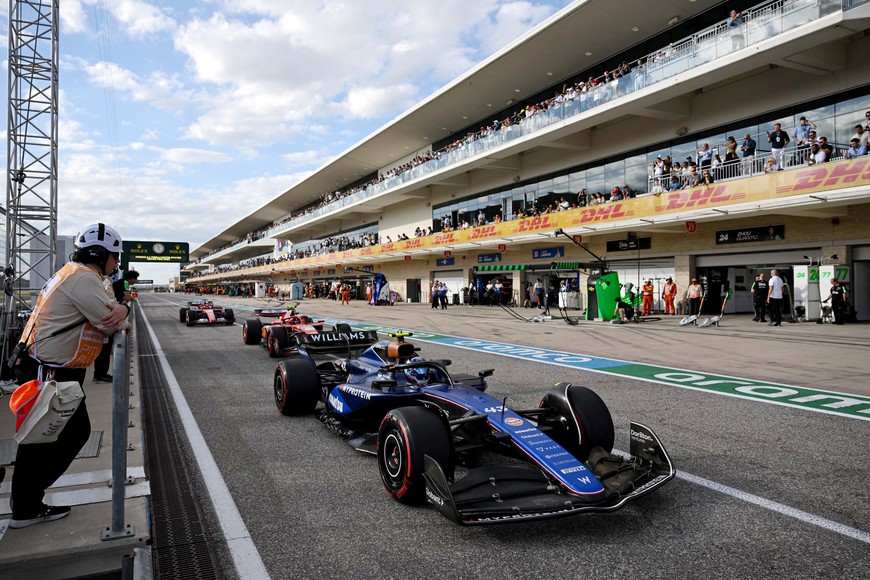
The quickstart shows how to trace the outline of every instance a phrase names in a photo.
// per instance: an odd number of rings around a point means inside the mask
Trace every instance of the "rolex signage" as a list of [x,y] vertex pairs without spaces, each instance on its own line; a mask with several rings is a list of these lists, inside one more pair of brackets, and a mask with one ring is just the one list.
[[122,259],[126,262],[174,263],[181,263],[189,261],[189,244],[185,242],[128,241],[127,241],[124,241],[122,245],[123,254]]

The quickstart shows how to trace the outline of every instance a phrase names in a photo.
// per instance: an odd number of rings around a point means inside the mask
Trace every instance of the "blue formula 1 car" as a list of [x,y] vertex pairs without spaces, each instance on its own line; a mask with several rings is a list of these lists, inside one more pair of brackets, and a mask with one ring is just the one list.
[[[359,450],[377,455],[380,476],[389,496],[404,504],[430,503],[451,520],[463,526],[549,518],[589,512],[612,512],[662,486],[676,475],[671,460],[655,433],[643,424],[630,423],[630,456],[613,454],[614,430],[611,416],[604,402],[591,389],[559,382],[544,395],[538,408],[516,411],[485,392],[492,370],[481,371],[475,376],[448,373],[449,360],[426,360],[418,356],[419,348],[404,340],[408,333],[389,335],[396,340],[377,340],[376,332],[354,331],[300,336],[299,357],[279,362],[273,377],[276,407],[285,415],[313,414],[322,403],[319,418]],[[482,451],[494,451],[508,458],[498,465],[479,465]]]

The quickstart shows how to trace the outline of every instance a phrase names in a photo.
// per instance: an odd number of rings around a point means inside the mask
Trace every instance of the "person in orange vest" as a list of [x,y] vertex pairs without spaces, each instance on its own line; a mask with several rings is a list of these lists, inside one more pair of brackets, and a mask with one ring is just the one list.
[[646,316],[652,313],[654,287],[651,280],[647,280],[642,287],[642,315]]
[[366,290],[366,302],[369,304],[373,303],[372,302],[372,298],[373,288],[371,283],[370,281],[367,285]]
[[662,290],[662,294],[665,306],[665,315],[674,315],[675,313],[674,301],[677,293],[677,287],[670,276],[668,277]]
[[348,284],[343,284],[340,286],[341,300],[341,305],[348,304],[349,306],[349,296],[350,288]]

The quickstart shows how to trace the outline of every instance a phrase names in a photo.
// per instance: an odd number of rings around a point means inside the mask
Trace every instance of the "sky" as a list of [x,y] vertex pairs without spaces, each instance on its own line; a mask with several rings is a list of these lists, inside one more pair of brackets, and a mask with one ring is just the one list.
[[[243,0],[60,0],[59,81],[58,230],[61,235],[73,235],[86,224],[102,221],[116,228],[125,240],[189,242],[191,250],[307,176],[357,142],[571,3],[567,0],[441,0],[437,2],[397,0]],[[161,283],[178,274],[178,266],[136,264],[142,278]]]

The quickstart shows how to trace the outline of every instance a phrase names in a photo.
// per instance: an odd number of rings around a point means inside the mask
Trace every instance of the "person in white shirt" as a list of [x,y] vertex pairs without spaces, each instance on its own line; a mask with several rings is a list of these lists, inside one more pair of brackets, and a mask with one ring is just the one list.
[[768,284],[768,310],[771,317],[771,322],[767,325],[772,326],[781,326],[781,321],[782,317],[781,312],[784,282],[780,276],[778,270],[773,269]]

